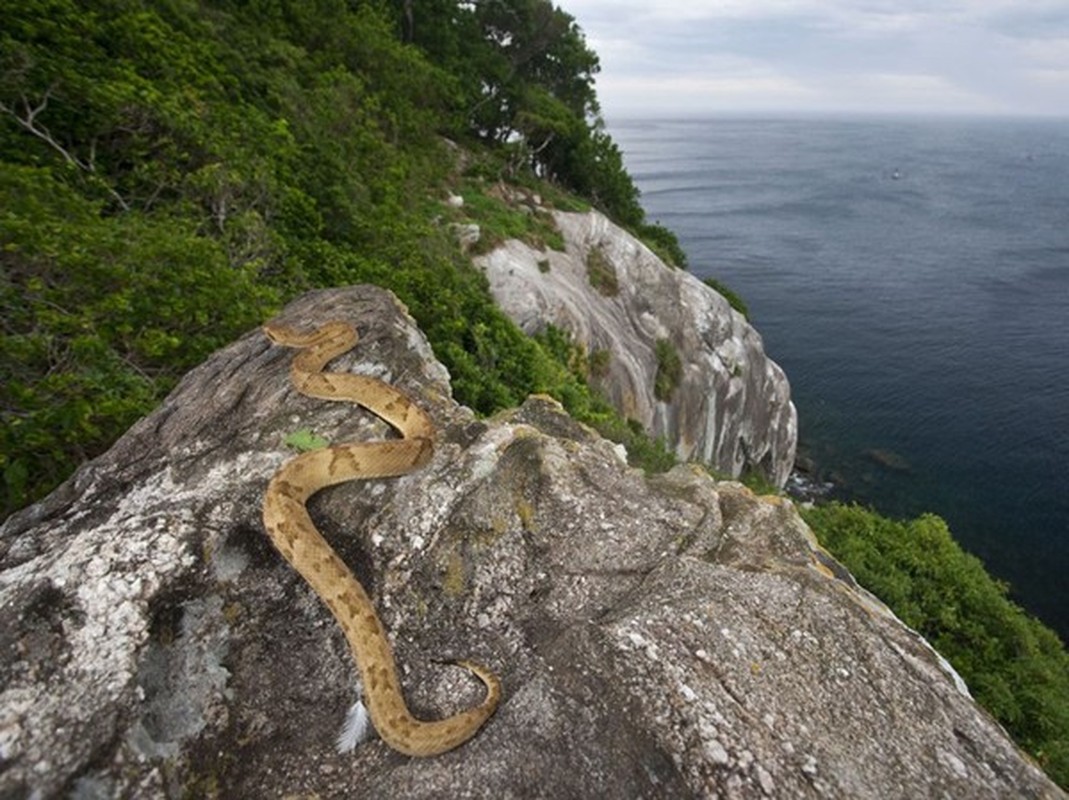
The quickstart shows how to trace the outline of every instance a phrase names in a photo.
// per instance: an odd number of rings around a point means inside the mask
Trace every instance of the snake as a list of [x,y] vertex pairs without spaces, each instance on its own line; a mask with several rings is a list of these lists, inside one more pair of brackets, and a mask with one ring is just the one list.
[[357,665],[369,717],[380,738],[393,749],[410,756],[436,756],[469,741],[496,710],[501,697],[501,681],[487,668],[469,660],[446,661],[468,670],[485,684],[485,698],[476,706],[439,720],[424,721],[413,716],[405,701],[391,644],[370,597],[353,573],[314,526],[305,504],[320,489],[352,480],[389,478],[407,474],[426,464],[433,454],[435,427],[428,413],[400,389],[377,379],[357,374],[323,371],[329,361],[355,348],[359,338],[356,328],[348,322],[332,320],[309,332],[269,322],[262,330],[275,345],[298,349],[290,368],[291,383],[299,393],[318,399],[352,402],[380,417],[400,434],[400,438],[377,441],[344,443],[305,452],[285,462],[270,480],[263,502],[263,521],[267,533],[277,550],[310,586],[341,626]]

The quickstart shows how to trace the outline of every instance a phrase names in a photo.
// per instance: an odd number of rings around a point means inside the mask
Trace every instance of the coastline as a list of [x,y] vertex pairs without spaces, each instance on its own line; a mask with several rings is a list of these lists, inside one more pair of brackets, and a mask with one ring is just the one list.
[[[792,491],[800,496],[854,501],[900,520],[931,512],[946,520],[959,541],[1000,580],[1010,583],[1023,606],[1069,638],[1069,588],[1058,576],[1069,567],[1069,500],[1059,480],[1069,457],[1069,381],[1050,366],[1065,360],[1068,274],[1063,267],[1069,237],[1057,210],[1069,203],[1069,131],[1056,119],[811,115],[741,114],[676,123],[650,118],[629,126],[622,118],[611,125],[650,216],[677,233],[696,275],[721,280],[744,298],[771,355],[788,373],[812,468],[800,459]],[[1013,201],[1001,189],[1013,185]]]

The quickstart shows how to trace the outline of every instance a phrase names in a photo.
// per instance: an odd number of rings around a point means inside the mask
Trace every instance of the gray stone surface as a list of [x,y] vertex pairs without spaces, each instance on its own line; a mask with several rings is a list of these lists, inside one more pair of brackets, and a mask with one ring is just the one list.
[[[566,243],[566,251],[540,250],[513,239],[473,261],[486,272],[496,303],[529,334],[540,331],[550,324],[569,332],[590,354],[601,350],[609,357],[602,373],[594,375],[595,382],[622,415],[639,422],[650,435],[663,438],[682,460],[698,460],[733,478],[753,469],[782,488],[793,466],[797,439],[797,418],[786,375],[765,353],[760,335],[723,297],[689,273],[666,266],[646,246],[598,212],[580,213],[552,212]],[[684,364],[681,384],[666,402],[656,398],[654,388],[658,367],[657,340],[669,341]],[[587,264],[592,254],[616,274],[620,291],[608,295],[591,284]]]
[[286,309],[287,321],[313,324],[340,317],[357,323],[363,341],[332,367],[377,375],[408,390],[434,415],[442,433],[430,465],[402,479],[348,483],[323,492],[311,502],[317,524],[369,588],[394,642],[407,695],[417,713],[433,718],[477,701],[482,690],[467,674],[434,660],[469,657],[487,663],[504,678],[504,700],[495,717],[467,745],[434,759],[404,758],[373,738],[343,757],[332,746],[354,692],[355,671],[341,633],[320,602],[272,548],[261,527],[260,504],[269,475],[289,456],[283,438],[305,428],[336,441],[387,436],[385,425],[352,406],[300,397],[288,383],[289,354],[254,331],[191,372],[157,411],[41,503],[9,519],[0,531],[0,797],[590,798],[785,797],[843,798],[1064,797],[959,687],[934,653],[818,550],[789,501],[757,497],[737,483],[717,483],[691,466],[650,478],[626,466],[617,449],[540,397],[492,420],[478,420],[450,400],[447,375],[392,295],[367,287],[309,294]]

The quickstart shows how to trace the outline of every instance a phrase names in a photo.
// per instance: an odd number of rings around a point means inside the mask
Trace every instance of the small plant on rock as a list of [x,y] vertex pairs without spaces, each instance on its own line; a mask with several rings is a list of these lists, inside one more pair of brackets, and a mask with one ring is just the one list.
[[657,361],[657,370],[654,385],[654,394],[657,400],[668,403],[682,379],[683,369],[682,361],[677,350],[669,339],[657,339],[655,350]]
[[607,258],[599,246],[590,250],[586,259],[587,274],[590,284],[601,294],[608,297],[613,297],[619,294],[619,283],[615,268]]

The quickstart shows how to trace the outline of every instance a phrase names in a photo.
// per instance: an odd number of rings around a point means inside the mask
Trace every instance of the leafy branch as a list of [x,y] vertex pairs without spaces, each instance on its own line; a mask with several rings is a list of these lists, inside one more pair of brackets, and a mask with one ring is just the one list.
[[[88,161],[80,159],[60,143],[46,126],[38,121],[38,117],[46,111],[54,89],[54,84],[46,89],[39,103],[33,104],[24,93],[20,93],[21,110],[0,100],[0,111],[9,115],[25,130],[44,142],[61,155],[68,163],[84,172],[97,176],[95,160],[96,152],[96,140],[91,141]],[[124,211],[130,211],[130,205],[111,186],[104,182],[104,186],[108,192]]]

